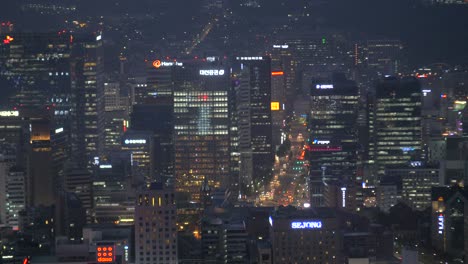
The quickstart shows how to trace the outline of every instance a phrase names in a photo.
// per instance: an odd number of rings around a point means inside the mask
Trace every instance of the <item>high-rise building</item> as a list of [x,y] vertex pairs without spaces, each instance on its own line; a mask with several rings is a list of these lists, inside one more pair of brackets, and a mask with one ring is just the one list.
[[[312,85],[311,92],[311,108],[309,124],[310,137],[309,146],[311,203],[313,207],[325,206],[326,191],[325,186],[329,184],[332,185],[338,185],[339,189],[343,191],[344,198],[339,200],[339,207],[349,207],[354,199],[348,199],[352,193],[351,191],[356,184],[361,184],[362,179],[358,178],[356,173],[357,167],[358,135],[357,125],[358,95],[358,89],[353,81],[346,80],[343,76],[335,74],[331,80],[325,81],[317,81]],[[342,202],[343,199],[348,200],[348,205],[346,206],[346,202]]]
[[237,125],[239,139],[240,165],[240,175],[241,191],[245,192],[259,189],[265,185],[271,177],[272,173],[272,167],[274,158],[272,137],[271,96],[271,62],[269,57],[236,57],[237,63],[234,71],[236,80],[234,82],[237,95]]
[[73,151],[76,160],[80,166],[86,166],[90,168],[95,159],[102,151],[100,144],[103,145],[104,135],[104,105],[103,98],[104,94],[103,69],[103,60],[102,35],[83,35],[73,37],[73,47],[71,57],[71,81],[72,85],[73,117],[72,133]]
[[393,75],[400,72],[402,68],[402,52],[403,46],[399,40],[367,40],[367,63],[368,67],[376,71],[380,76],[389,75]]
[[122,147],[121,149],[129,160],[131,168],[132,184],[138,187],[146,185],[156,181],[154,174],[154,164],[155,156],[154,158],[153,136],[150,131],[135,131],[129,130],[122,136]]
[[177,244],[176,211],[175,195],[172,189],[165,187],[161,184],[153,183],[149,188],[138,192],[135,210],[135,263],[140,264],[148,264],[152,263],[163,264],[174,264],[178,263]]
[[174,127],[174,122],[173,103],[171,98],[159,98],[150,104],[138,104],[133,106],[130,123],[132,131],[147,131],[153,133],[154,172],[156,180],[161,182],[174,181]]
[[200,202],[200,193],[202,184],[206,181],[210,188],[228,188],[231,180],[229,176],[230,172],[229,131],[230,120],[229,113],[229,93],[231,85],[227,68],[219,62],[212,63],[190,64],[185,63],[184,69],[178,73],[174,94],[174,135],[176,191],[181,194],[184,200]]
[[298,210],[294,208],[283,208],[273,213],[270,219],[270,238],[272,243],[273,263],[343,263],[341,248],[339,221],[333,209],[327,208],[319,208],[303,210]]
[[375,107],[370,122],[372,122],[373,128],[370,145],[370,159],[375,165],[378,174],[383,174],[386,167],[391,167],[405,165],[411,160],[420,162],[423,157],[422,148],[421,115],[421,91],[419,81],[411,77],[399,79],[392,77],[386,77],[377,85],[375,99]]

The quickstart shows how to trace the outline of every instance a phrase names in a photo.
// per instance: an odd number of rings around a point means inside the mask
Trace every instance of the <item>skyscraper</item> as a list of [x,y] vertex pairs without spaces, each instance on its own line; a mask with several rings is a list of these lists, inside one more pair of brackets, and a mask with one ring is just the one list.
[[[311,205],[319,207],[325,205],[325,191],[324,187],[329,184],[338,184],[339,189],[345,190],[351,186],[354,186],[358,180],[356,176],[356,170],[358,143],[357,116],[358,102],[358,89],[354,82],[349,80],[338,74],[334,74],[333,79],[326,81],[317,81],[312,85],[311,92],[311,108],[309,124],[310,134],[309,157],[310,161],[311,199]],[[342,203],[340,198],[340,207],[346,207],[346,202]],[[349,195],[349,193],[342,196]]]
[[212,188],[228,188],[230,181],[229,176],[230,172],[229,165],[230,161],[229,144],[229,101],[230,81],[227,68],[219,62],[212,63],[190,64],[185,63],[184,69],[180,69],[176,78],[174,97],[174,130],[176,191],[184,195],[184,200],[199,201],[200,197],[201,186],[205,181]]
[[150,264],[154,263],[161,264],[178,264],[177,245],[176,212],[175,196],[172,190],[160,184],[153,183],[148,189],[143,190],[138,193],[137,202],[135,210],[135,263],[140,264]]
[[104,114],[103,116],[104,107],[103,97],[104,93],[103,72],[102,35],[83,35],[72,38],[74,43],[71,58],[72,62],[71,67],[71,78],[73,99],[73,106],[72,110],[73,122],[72,128],[73,134],[73,152],[79,165],[90,167],[95,157],[99,156],[100,148],[99,144],[103,145],[104,127]]
[[378,174],[384,174],[384,167],[391,167],[408,164],[409,160],[420,161],[422,157],[421,105],[421,91],[419,81],[412,77],[402,78],[401,80],[394,77],[387,77],[377,85],[374,112],[372,116],[373,128],[370,145],[370,158],[376,166],[376,170]]
[[234,71],[237,77],[235,82],[237,97],[237,110],[239,141],[239,149],[241,162],[240,169],[240,176],[241,188],[245,191],[257,190],[264,186],[269,180],[272,174],[272,168],[274,157],[273,151],[272,136],[271,97],[271,63],[269,57],[236,57],[237,61]]

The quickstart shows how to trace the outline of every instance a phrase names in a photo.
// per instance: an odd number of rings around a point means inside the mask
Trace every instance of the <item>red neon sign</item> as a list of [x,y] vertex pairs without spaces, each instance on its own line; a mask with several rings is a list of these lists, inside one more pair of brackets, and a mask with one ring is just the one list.
[[8,44],[14,40],[14,38],[8,35],[7,35],[5,39],[3,41],[4,44]]
[[97,250],[96,248],[97,254],[96,253],[97,258],[97,262],[100,263],[107,263],[114,262],[115,255],[114,254],[114,248],[115,247],[106,245],[107,246],[97,246]]
[[272,71],[272,76],[279,76],[284,75],[284,72],[282,71],[274,71],[273,73]]
[[154,60],[152,64],[153,66],[153,67],[157,68],[161,67],[161,61],[159,60],[155,60],[155,62]]

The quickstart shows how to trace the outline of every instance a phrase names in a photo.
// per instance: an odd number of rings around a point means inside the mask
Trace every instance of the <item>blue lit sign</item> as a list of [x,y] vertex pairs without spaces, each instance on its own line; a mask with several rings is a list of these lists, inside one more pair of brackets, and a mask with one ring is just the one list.
[[294,229],[321,229],[322,227],[322,222],[320,221],[293,221],[295,222],[291,222],[291,228]]

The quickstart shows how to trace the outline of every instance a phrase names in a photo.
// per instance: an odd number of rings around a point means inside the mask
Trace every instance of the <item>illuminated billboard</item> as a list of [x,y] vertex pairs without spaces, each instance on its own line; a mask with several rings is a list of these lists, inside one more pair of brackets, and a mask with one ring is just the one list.
[[176,66],[183,66],[183,63],[174,61],[175,62],[170,62],[158,60],[156,60],[152,62],[152,66],[155,68],[165,67]]
[[284,72],[282,71],[273,71],[272,74],[272,76],[280,76],[284,75]]
[[278,102],[271,102],[271,110],[274,111],[279,111],[280,109],[280,103]]
[[126,139],[124,142],[126,145],[131,144],[146,144],[146,139]]
[[333,89],[334,87],[334,85],[332,84],[318,84],[314,87],[317,89]]
[[115,254],[114,245],[98,245],[96,248],[96,259],[98,263],[109,263],[114,262],[115,258]]
[[202,76],[223,76],[225,74],[225,70],[223,69],[212,69],[208,70],[200,70],[199,73]]
[[322,222],[320,221],[295,221],[291,222],[291,228],[294,229],[321,229],[322,227]]
[[15,117],[19,116],[19,111],[0,111],[0,117]]

